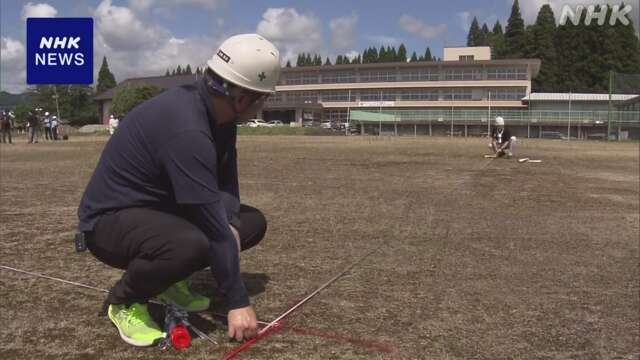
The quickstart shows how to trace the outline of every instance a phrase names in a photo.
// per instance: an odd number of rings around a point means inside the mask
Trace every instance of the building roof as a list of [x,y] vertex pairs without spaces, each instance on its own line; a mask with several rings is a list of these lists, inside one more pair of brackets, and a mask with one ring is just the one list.
[[620,105],[627,105],[636,103],[640,103],[640,95],[637,95],[630,98],[619,104]]
[[497,60],[484,60],[462,61],[434,61],[412,62],[369,63],[365,64],[348,64],[312,66],[306,66],[286,67],[282,68],[282,73],[308,72],[317,71],[355,70],[372,70],[377,69],[400,68],[431,67],[439,67],[437,66],[452,67],[460,66],[463,67],[469,67],[486,65],[489,66],[501,66],[530,65],[532,69],[532,76],[534,77],[538,74],[541,64],[541,59],[501,59]]
[[[570,101],[609,101],[609,94],[601,94],[579,93],[533,93],[521,99],[523,101]],[[612,101],[626,101],[639,95],[612,94]]]
[[132,78],[124,80],[114,88],[113,88],[95,96],[94,100],[99,101],[112,100],[117,90],[118,89],[125,86],[148,85],[153,85],[165,89],[192,83],[203,75],[191,74],[186,75],[163,76]]

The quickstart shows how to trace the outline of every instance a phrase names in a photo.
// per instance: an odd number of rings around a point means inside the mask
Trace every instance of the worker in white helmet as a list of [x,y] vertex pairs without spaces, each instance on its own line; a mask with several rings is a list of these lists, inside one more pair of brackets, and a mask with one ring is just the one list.
[[222,296],[227,310],[228,335],[239,341],[257,335],[257,320],[240,273],[239,253],[256,245],[266,235],[266,219],[258,209],[240,203],[238,185],[236,155],[236,122],[254,117],[268,95],[274,93],[280,74],[279,52],[273,44],[257,34],[246,34],[230,37],[214,52],[202,79],[192,84],[170,89],[136,107],[127,114],[105,147],[100,160],[82,198],[78,211],[79,229],[76,241],[78,251],[88,248],[97,259],[111,266],[126,270],[122,278],[113,286],[105,303],[105,310],[124,341],[135,346],[149,346],[166,335],[150,317],[146,303],[153,298],[176,305],[188,311],[201,311],[209,308],[209,298],[192,292],[186,280],[192,273],[210,267],[217,284],[216,292]]
[[496,156],[500,157],[505,155],[509,158],[511,158],[515,149],[516,137],[511,135],[509,130],[505,127],[505,123],[502,117],[499,116],[495,118],[495,123],[491,131],[491,141],[488,147],[493,151]]
[[110,135],[113,135],[115,132],[119,124],[119,119],[117,119],[112,113],[110,116],[108,127],[109,125],[109,131]]

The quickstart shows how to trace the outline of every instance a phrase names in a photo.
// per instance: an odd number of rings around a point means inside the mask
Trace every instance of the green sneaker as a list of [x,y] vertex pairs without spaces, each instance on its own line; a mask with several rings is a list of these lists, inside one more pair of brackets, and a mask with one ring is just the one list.
[[207,310],[210,305],[210,300],[205,296],[195,293],[190,290],[186,280],[182,280],[173,285],[164,292],[156,297],[163,302],[169,304],[173,304],[189,312],[195,312]]
[[125,305],[110,305],[108,309],[108,316],[117,328],[122,339],[129,344],[136,346],[151,346],[156,341],[167,336],[153,320],[150,316],[146,304],[134,303],[128,307]]

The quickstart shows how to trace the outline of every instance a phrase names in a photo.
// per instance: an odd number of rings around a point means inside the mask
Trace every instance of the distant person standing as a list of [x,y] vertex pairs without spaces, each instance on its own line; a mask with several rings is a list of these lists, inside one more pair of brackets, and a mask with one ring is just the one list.
[[45,140],[53,140],[53,138],[51,130],[51,119],[49,115],[49,112],[45,112],[45,115],[43,119],[43,124],[45,136]]
[[495,120],[495,125],[491,132],[491,142],[489,146],[494,152],[496,156],[500,157],[505,155],[509,158],[513,157],[513,152],[515,148],[516,137],[511,135],[509,130],[505,127],[505,123],[502,117],[498,116]]
[[53,141],[58,140],[58,127],[59,123],[57,117],[58,116],[53,116],[51,120],[51,133]]
[[0,129],[2,133],[2,143],[6,143],[6,137],[8,134],[8,143],[12,145],[12,136],[11,132],[12,126],[12,118],[8,111],[5,108],[0,114]]
[[110,115],[109,126],[109,131],[110,135],[113,135],[119,125],[119,119],[115,118],[114,115]]
[[34,111],[29,111],[27,118],[27,125],[28,143],[32,144],[33,143],[37,143],[37,138],[36,134],[38,123],[39,123],[38,118],[33,112]]

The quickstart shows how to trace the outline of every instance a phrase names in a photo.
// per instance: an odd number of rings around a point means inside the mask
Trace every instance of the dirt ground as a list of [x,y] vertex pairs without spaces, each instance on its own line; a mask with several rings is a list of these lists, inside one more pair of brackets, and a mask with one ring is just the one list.
[[[242,201],[262,209],[269,219],[269,231],[263,243],[242,255],[242,271],[260,319],[268,322],[369,251],[379,249],[349,273],[294,313],[284,328],[250,347],[237,359],[640,359],[639,144],[522,140],[516,155],[544,160],[537,164],[481,157],[487,150],[483,139],[335,137],[246,137],[238,139]],[[77,205],[107,137],[78,137],[66,142],[31,145],[23,143],[0,146],[0,264],[106,288],[117,280],[122,273],[99,263],[89,253],[75,254],[72,244]],[[227,340],[224,327],[207,313],[192,316],[193,323],[219,341],[219,347],[196,338],[191,348],[181,352],[134,348],[121,341],[109,321],[97,315],[105,294],[0,269],[0,359],[108,358],[113,359],[213,359],[221,357],[239,344]],[[214,294],[214,280],[204,271],[193,276],[195,287],[203,293]]]

